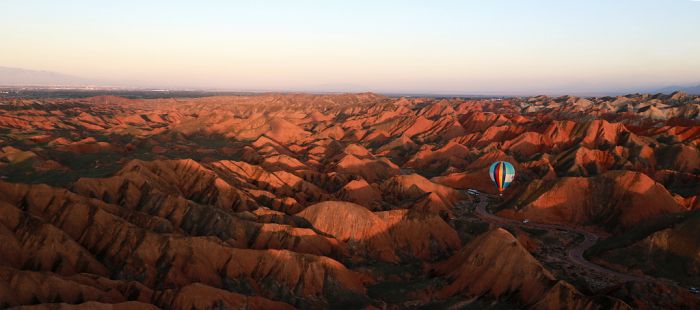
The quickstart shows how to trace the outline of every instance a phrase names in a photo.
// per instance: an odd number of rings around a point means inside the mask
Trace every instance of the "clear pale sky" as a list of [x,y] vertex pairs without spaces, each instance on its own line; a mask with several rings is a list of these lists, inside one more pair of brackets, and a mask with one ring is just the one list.
[[543,1],[502,0],[466,1],[72,1],[0,0],[0,66],[53,71],[88,78],[112,81],[122,81],[141,86],[217,88],[233,90],[365,91],[418,93],[561,93],[618,91],[700,83],[700,2],[691,0],[613,0]]

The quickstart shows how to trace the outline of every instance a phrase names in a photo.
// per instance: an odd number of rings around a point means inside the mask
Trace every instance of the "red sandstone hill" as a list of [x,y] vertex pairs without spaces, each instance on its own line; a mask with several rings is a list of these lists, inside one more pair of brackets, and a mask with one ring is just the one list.
[[645,273],[659,276],[675,278],[694,286],[700,285],[700,242],[697,237],[700,230],[700,217],[697,212],[675,223],[663,225],[660,229],[647,235],[637,236],[638,240],[633,240],[618,248],[607,249],[601,253],[596,253],[596,261],[604,264],[608,264],[613,268],[624,270],[629,269],[624,265],[633,264],[633,270],[639,270]]
[[553,310],[558,309],[607,309],[624,310],[633,309],[630,305],[619,299],[606,296],[589,297],[582,294],[572,285],[564,281],[560,281],[555,285],[531,308],[544,310],[549,309]]
[[596,299],[583,295],[570,284],[562,280],[557,281],[553,274],[549,271],[528,252],[513,235],[502,229],[495,229],[485,233],[470,242],[455,255],[449,259],[435,266],[435,272],[446,275],[449,280],[448,284],[437,292],[437,298],[446,298],[456,295],[476,296],[489,295],[499,299],[514,296],[523,305],[539,309],[577,309],[581,308],[592,309],[631,309],[625,303],[618,299],[606,297],[601,299]]
[[407,210],[395,210],[374,213],[361,206],[349,202],[327,201],[309,207],[297,215],[309,221],[313,227],[346,243],[350,251],[362,257],[368,257],[383,261],[394,262],[398,261],[400,256],[409,257],[416,257],[428,260],[455,250],[459,245],[459,239],[455,231],[440,218],[434,215],[421,212],[411,212]]
[[368,182],[363,179],[359,179],[348,182],[341,190],[336,193],[336,197],[341,200],[353,202],[366,207],[371,210],[374,211],[381,208],[382,198],[381,193],[377,187],[369,184]]
[[454,142],[450,142],[440,148],[432,149],[425,147],[421,148],[416,154],[405,163],[405,166],[409,168],[430,170],[437,171],[446,167],[462,167],[466,166],[467,161],[472,155],[469,149],[463,145]]
[[685,257],[695,261],[696,263],[700,264],[700,241],[696,237],[700,231],[700,217],[695,216],[673,227],[656,232],[647,238],[648,248],[649,251],[661,251],[670,253],[681,257]]
[[450,212],[456,202],[468,198],[467,196],[449,187],[434,183],[427,179],[417,174],[401,175],[387,180],[380,185],[380,190],[387,201],[393,202],[399,204],[403,201],[421,199],[424,201],[423,208],[428,211],[433,213]]
[[334,169],[336,172],[360,176],[370,182],[378,182],[399,174],[400,172],[399,167],[397,166],[388,159],[383,158],[377,159],[362,159],[350,154],[349,154],[341,158]]
[[[198,185],[204,188],[210,184],[221,184],[218,188],[230,188],[228,184],[217,177],[215,173],[199,165],[195,165],[197,173],[202,173],[204,177],[199,178],[169,175],[178,172],[179,167],[186,168],[187,162],[156,162],[144,163],[138,162],[126,167],[133,167],[119,173],[119,176],[106,179],[81,179],[75,185],[73,191],[91,197],[96,197],[108,203],[116,204],[155,216],[169,226],[176,227],[194,235],[215,235],[230,244],[237,247],[284,249],[305,253],[334,256],[345,255],[344,247],[335,240],[321,236],[308,229],[272,224],[260,225],[253,222],[243,221],[238,217],[225,212],[229,207],[220,204],[217,208],[206,208],[198,204],[207,201],[211,204],[220,199],[212,200],[206,196],[192,196],[186,191],[171,187],[177,180],[188,180],[192,182],[182,187],[188,190],[196,189]],[[228,192],[247,195],[247,193],[232,190]],[[293,206],[286,206],[288,212],[293,210]],[[75,195],[71,195],[77,199],[87,200]],[[193,170],[187,170],[193,176]],[[279,208],[286,207],[279,204]],[[171,170],[174,164],[175,170]],[[254,191],[250,195],[258,193]]]
[[362,256],[372,257],[380,260],[393,262],[398,260],[388,230],[388,226],[380,217],[363,207],[349,202],[327,201],[310,206],[296,215],[309,221],[313,227],[324,233],[328,234],[339,240],[347,243],[351,251]]
[[[110,192],[103,191],[95,196],[100,197],[108,196],[115,198],[119,196],[118,191],[126,184],[138,187],[144,187],[171,196],[180,196],[201,203],[215,205],[222,208],[229,208],[235,210],[245,210],[247,201],[244,193],[222,180],[213,172],[194,160],[155,161],[145,162],[136,160],[129,163],[110,180],[94,180],[84,179],[77,181],[74,187],[77,192],[89,191],[90,185],[103,186],[107,184],[113,185]],[[127,204],[136,203],[139,197],[122,197],[133,201],[126,201]]]
[[484,294],[490,294],[497,298],[503,295],[515,294],[527,304],[535,304],[556,281],[553,275],[548,271],[523,248],[513,236],[503,229],[497,229],[486,233],[470,242],[454,256],[436,267],[436,271],[446,275],[450,279],[450,283],[439,292],[439,297],[444,298],[458,294],[465,294],[469,296],[478,296]]
[[516,209],[503,210],[500,215],[521,219],[526,218],[541,222],[554,223],[566,223],[582,225],[596,225],[613,230],[620,227],[629,227],[640,222],[663,214],[683,212],[687,210],[661,185],[642,173],[619,171],[611,171],[593,178],[573,177],[562,178],[548,185],[543,182],[532,182],[515,201]]
[[[66,275],[73,274],[76,268],[90,268],[83,260],[98,256],[103,265],[111,266],[112,270],[108,271],[98,263],[94,263],[96,270],[84,270],[103,275],[118,274],[120,278],[132,279],[137,277],[146,287],[178,286],[194,282],[200,282],[217,287],[222,285],[225,279],[253,284],[258,288],[260,294],[276,298],[287,298],[287,296],[274,293],[263,282],[285,287],[296,295],[304,297],[319,296],[329,287],[336,287],[340,291],[362,294],[364,290],[360,278],[341,264],[329,258],[278,250],[253,250],[233,248],[216,238],[158,234],[135,225],[110,212],[109,208],[93,201],[81,202],[71,199],[75,195],[65,191],[56,196],[45,194],[49,187],[32,188],[4,183],[0,189],[4,202],[3,208],[9,208],[10,212],[23,212],[65,232],[63,244],[90,252],[66,251],[63,257],[53,258],[50,265],[46,265],[47,271],[55,271],[62,267]],[[13,231],[18,221],[7,223]],[[157,262],[167,260],[166,266],[158,267]],[[105,235],[113,236],[106,240],[100,237]],[[278,268],[280,262],[284,262],[284,268]]]
[[[495,99],[391,98],[368,93],[323,95],[269,94],[192,98],[128,99],[111,96],[58,99],[0,98],[0,308],[19,305],[37,309],[86,308],[254,308],[409,308],[422,306],[501,305],[542,309],[675,308],[692,307],[698,303],[686,289],[697,281],[696,221],[690,212],[700,207],[700,97],[681,94],[581,98],[572,96]],[[503,216],[574,226],[595,225],[610,233],[597,244],[594,262],[619,271],[669,279],[683,285],[633,282],[621,284],[570,262],[566,255],[579,240],[563,232],[516,229],[518,239],[475,215],[471,197],[455,189],[474,188],[486,193],[497,193],[488,175],[488,166],[499,159],[513,163],[518,175],[502,199],[492,198],[489,206]]]

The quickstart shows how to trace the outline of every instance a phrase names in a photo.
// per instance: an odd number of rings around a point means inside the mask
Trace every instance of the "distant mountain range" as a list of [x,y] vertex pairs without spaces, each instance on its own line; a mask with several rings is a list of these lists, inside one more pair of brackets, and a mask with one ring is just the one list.
[[695,85],[697,86],[684,87],[680,86],[676,86],[666,87],[655,92],[666,93],[671,93],[677,91],[681,91],[689,94],[696,95],[700,95],[700,85]]
[[63,74],[54,72],[46,71],[29,70],[25,69],[8,67],[0,67],[0,86],[80,86],[93,85],[95,83],[83,78]]
[[[123,87],[132,88],[141,83],[137,83],[126,81],[109,81],[89,79],[64,74],[56,72],[36,70],[32,70],[10,67],[4,67],[0,66],[0,86],[34,86],[45,87],[56,86],[79,87],[91,86],[100,87]],[[677,91],[682,91],[689,94],[700,95],[700,85],[690,87],[684,86],[672,86],[661,88],[644,90],[640,92],[653,93],[664,93],[668,94]],[[628,92],[633,94],[634,91]]]

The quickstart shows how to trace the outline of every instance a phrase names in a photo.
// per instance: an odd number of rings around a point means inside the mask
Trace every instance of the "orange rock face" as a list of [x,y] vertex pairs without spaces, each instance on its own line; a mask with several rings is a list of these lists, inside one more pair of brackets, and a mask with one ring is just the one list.
[[604,227],[619,228],[629,227],[642,221],[648,220],[663,214],[678,213],[686,211],[685,207],[677,202],[674,198],[661,184],[657,183],[647,176],[640,173],[620,171],[612,171],[592,178],[574,177],[563,178],[550,185],[534,184],[524,192],[535,192],[544,187],[549,189],[540,194],[536,193],[533,201],[525,202],[517,211],[509,210],[502,212],[506,215],[522,219],[527,218],[541,222],[554,223],[568,223],[582,225],[596,224]]
[[[543,309],[624,309],[648,304],[658,308],[692,308],[697,300],[685,287],[696,286],[700,267],[696,210],[700,208],[700,98],[681,94],[582,98],[569,96],[493,99],[396,98],[365,93],[324,95],[296,94],[263,94],[185,98],[129,99],[112,96],[81,98],[0,98],[0,308],[57,309],[201,309],[216,308],[277,309],[386,309],[498,306]],[[624,273],[673,280],[621,283],[612,277],[571,261],[570,250],[581,242],[581,233],[527,226],[525,221],[600,232],[591,261]],[[500,198],[487,172],[490,164],[503,159],[515,165],[516,179]],[[477,213],[480,200],[499,220]],[[628,258],[626,252],[649,259],[650,264]],[[482,195],[467,194],[466,189],[477,189]]]
[[489,232],[472,241],[462,249],[453,257],[436,267],[438,272],[445,273],[452,282],[438,293],[445,297],[460,294],[474,295],[491,294],[497,297],[510,293],[517,292],[524,301],[529,304],[536,302],[540,296],[544,295],[548,288],[554,285],[555,277],[526,251],[513,236],[503,229],[497,229]]

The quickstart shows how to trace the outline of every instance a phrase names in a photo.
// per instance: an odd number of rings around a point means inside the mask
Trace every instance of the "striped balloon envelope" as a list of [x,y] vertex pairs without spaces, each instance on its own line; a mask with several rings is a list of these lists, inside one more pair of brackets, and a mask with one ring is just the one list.
[[503,192],[503,190],[509,186],[513,180],[515,176],[515,170],[512,164],[508,162],[502,161],[497,161],[490,166],[489,173],[492,181],[497,185],[499,192]]

